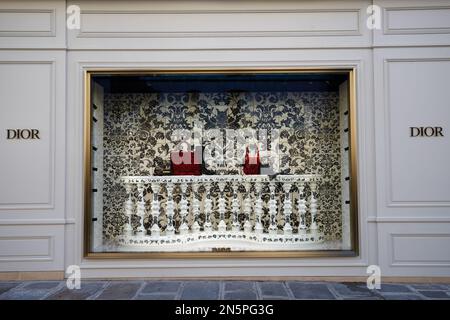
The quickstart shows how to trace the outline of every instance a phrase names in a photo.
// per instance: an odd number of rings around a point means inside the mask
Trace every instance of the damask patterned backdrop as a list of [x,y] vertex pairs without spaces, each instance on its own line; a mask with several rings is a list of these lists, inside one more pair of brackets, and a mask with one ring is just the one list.
[[[124,187],[118,179],[124,175],[148,175],[151,167],[158,169],[169,166],[170,152],[175,146],[170,137],[175,129],[192,129],[195,123],[202,123],[204,129],[236,129],[249,128],[270,130],[279,129],[280,135],[281,170],[288,174],[315,173],[322,175],[318,191],[318,211],[317,222],[325,234],[327,239],[341,239],[341,167],[338,92],[261,92],[257,93],[178,93],[106,94],[104,102],[104,156],[103,219],[105,239],[110,239],[119,234],[126,220],[123,207],[126,196]],[[161,227],[165,228],[166,222],[162,214]],[[280,228],[284,222],[281,216],[279,220]],[[295,230],[298,224],[295,218],[293,224]],[[144,225],[149,228],[148,217]],[[148,207],[150,195],[146,196]],[[266,226],[269,221],[266,215]],[[164,202],[164,194],[160,198]]]

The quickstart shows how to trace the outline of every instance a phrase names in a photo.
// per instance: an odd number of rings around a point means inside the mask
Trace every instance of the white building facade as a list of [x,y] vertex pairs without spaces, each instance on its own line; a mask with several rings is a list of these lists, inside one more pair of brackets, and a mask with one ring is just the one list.
[[[247,278],[319,277],[364,278],[370,265],[379,265],[383,277],[441,278],[450,276],[450,0],[416,1],[349,1],[46,1],[0,1],[0,278],[63,278],[67,266],[78,265],[84,278],[138,277]],[[86,72],[96,70],[141,72],[155,70],[171,72],[181,70],[318,70],[350,70],[354,71],[355,139],[353,148],[357,165],[356,251],[354,255],[295,256],[233,255],[220,257],[94,256],[86,255],[85,178],[86,162],[85,135]],[[33,130],[38,130],[38,137],[33,138]]]

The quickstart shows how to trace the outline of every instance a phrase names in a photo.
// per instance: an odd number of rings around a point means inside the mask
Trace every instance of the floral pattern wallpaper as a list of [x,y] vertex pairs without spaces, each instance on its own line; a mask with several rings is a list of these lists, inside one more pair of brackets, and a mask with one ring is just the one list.
[[[103,136],[104,158],[103,211],[104,239],[110,239],[120,234],[126,220],[123,204],[126,199],[125,189],[119,180],[122,175],[148,175],[153,166],[157,175],[162,173],[161,169],[169,166],[170,152],[176,146],[171,140],[172,132],[177,129],[192,130],[194,124],[202,123],[203,129],[241,129],[245,128],[266,129],[270,137],[274,129],[279,130],[281,172],[288,174],[316,173],[323,175],[318,185],[318,212],[317,221],[326,238],[332,240],[339,240],[342,236],[341,224],[342,220],[341,193],[341,167],[339,113],[339,97],[337,92],[259,92],[195,93],[174,93],[106,94],[104,100],[104,121]],[[150,211],[150,192],[146,195],[147,211]],[[266,203],[265,212],[267,212],[268,189],[263,193]],[[160,196],[164,212],[165,193],[161,192]],[[151,228],[149,218],[143,220],[147,229]],[[279,228],[283,226],[282,209],[280,211]],[[263,221],[266,227],[270,224],[267,213]],[[163,215],[159,225],[164,229],[166,222]],[[299,224],[295,217],[292,223],[295,230]],[[294,207],[299,197],[294,189]],[[175,201],[179,201],[179,193],[175,192]],[[175,224],[180,223],[175,213]],[[217,223],[216,219],[212,216],[212,224]],[[136,215],[134,225],[140,220]],[[226,190],[230,198],[230,190]],[[229,211],[225,217],[231,216]],[[308,188],[305,193],[309,196]]]

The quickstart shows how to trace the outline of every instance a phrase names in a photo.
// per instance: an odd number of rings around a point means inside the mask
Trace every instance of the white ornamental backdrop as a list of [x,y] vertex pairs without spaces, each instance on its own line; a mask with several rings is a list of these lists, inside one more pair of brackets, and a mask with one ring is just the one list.
[[[280,140],[280,170],[285,174],[319,174],[321,178],[317,186],[318,211],[316,221],[326,240],[338,240],[342,239],[341,173],[339,97],[337,92],[260,92],[256,93],[182,93],[106,94],[104,102],[103,159],[104,171],[103,198],[103,232],[105,240],[116,237],[122,233],[127,220],[124,210],[124,203],[127,199],[127,193],[119,177],[126,176],[144,176],[150,174],[151,168],[155,167],[155,174],[160,174],[163,167],[169,167],[170,152],[176,146],[171,140],[172,133],[178,129],[192,130],[195,124],[201,123],[204,130],[221,129],[225,135],[225,129],[266,129],[270,138],[271,130],[275,129],[279,130]],[[268,208],[269,189],[262,193],[264,217],[262,223],[265,230],[269,227]],[[161,193],[159,197],[162,213],[159,225],[162,231],[167,227],[167,219],[164,218],[166,193]],[[182,224],[178,207],[175,208],[174,223],[177,228]],[[233,199],[233,190],[227,187],[224,192],[227,202]],[[218,207],[217,201],[219,190],[215,188],[212,195],[214,209]],[[279,209],[278,228],[282,229],[284,222],[283,211]],[[144,219],[144,227],[149,230],[152,222],[147,213]],[[179,203],[181,196],[181,191],[177,188],[174,192],[174,202]],[[211,223],[215,226],[220,220],[217,212],[211,216]],[[291,222],[294,231],[298,230],[299,222],[294,216]],[[146,191],[145,202],[148,209],[150,206],[151,194]],[[231,207],[227,206],[226,219],[232,219]],[[138,227],[140,218],[134,215],[133,226]],[[200,212],[199,219],[201,226],[205,220],[204,212]],[[308,198],[311,192],[308,187],[303,191]],[[191,189],[187,189],[186,198],[191,199]],[[294,206],[296,206],[298,197],[294,192]],[[282,195],[283,191],[280,186],[276,192]],[[243,215],[239,215],[238,220],[243,224]],[[283,202],[277,204],[282,208]]]

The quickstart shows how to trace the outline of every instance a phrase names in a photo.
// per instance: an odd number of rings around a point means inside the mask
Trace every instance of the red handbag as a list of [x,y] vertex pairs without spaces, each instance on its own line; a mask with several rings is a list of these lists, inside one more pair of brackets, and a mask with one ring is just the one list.
[[249,175],[255,175],[260,174],[260,169],[261,165],[260,161],[259,150],[257,152],[256,156],[250,154],[248,147],[246,149],[245,160],[243,170],[244,174]]
[[[197,159],[195,152],[177,151],[171,153],[171,175],[201,175],[201,160]],[[190,159],[190,163],[184,160]],[[189,155],[185,155],[185,153],[188,154]]]

